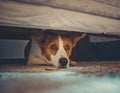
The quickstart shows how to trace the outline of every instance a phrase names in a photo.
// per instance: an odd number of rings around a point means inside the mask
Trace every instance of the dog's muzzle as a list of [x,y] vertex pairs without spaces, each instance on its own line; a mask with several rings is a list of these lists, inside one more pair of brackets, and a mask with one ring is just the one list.
[[67,66],[68,62],[68,59],[66,58],[60,58],[59,63],[61,68],[62,67],[63,68]]

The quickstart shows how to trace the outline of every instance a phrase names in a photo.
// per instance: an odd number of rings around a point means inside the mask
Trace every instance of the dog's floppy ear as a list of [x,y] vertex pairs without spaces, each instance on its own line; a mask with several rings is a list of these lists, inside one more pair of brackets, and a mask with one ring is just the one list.
[[75,47],[75,46],[79,40],[85,37],[86,35],[86,33],[84,33],[84,34],[71,37],[72,43],[73,43],[73,47]]

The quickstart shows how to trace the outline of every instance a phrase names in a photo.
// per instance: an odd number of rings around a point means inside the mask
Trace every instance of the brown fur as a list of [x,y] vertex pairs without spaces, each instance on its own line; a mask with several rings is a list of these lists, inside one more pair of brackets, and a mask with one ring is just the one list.
[[[59,48],[58,36],[51,36],[53,37],[48,36],[46,39],[46,40],[43,46],[43,56],[44,54],[49,61],[50,59],[50,55],[55,55],[57,52]],[[71,55],[73,45],[71,39],[67,37],[63,36],[65,37],[62,37],[63,42],[64,46],[63,46],[69,58]],[[57,49],[54,50],[50,48],[51,45],[55,45]],[[67,46],[69,46],[69,49],[66,49]]]
[[[58,45],[59,41],[58,43],[58,37],[57,36],[53,36],[53,37],[48,36],[46,39],[46,40],[43,46],[43,56],[44,54],[49,61],[50,59],[50,55],[55,55],[56,54],[58,49],[59,49],[59,43]],[[54,45],[58,48],[55,50],[51,49],[50,47],[51,45]]]

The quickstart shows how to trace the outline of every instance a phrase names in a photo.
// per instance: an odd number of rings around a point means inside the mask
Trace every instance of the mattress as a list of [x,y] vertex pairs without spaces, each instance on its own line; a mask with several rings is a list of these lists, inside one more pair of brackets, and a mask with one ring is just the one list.
[[32,28],[49,29],[57,30],[62,31],[62,30],[79,32],[94,33],[101,33],[119,35],[120,33],[120,1],[118,0],[73,0],[1,0],[0,3],[0,26],[6,26],[21,27]]

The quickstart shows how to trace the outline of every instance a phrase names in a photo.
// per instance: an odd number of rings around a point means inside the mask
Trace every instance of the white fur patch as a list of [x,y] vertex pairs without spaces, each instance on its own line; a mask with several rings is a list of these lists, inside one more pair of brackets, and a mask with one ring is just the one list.
[[[69,61],[69,59],[65,50],[64,47],[63,41],[61,36],[58,36],[59,46],[59,48],[56,54],[57,55],[51,55],[51,60],[54,66],[56,67],[60,67],[59,60],[59,59],[64,57],[65,58]],[[67,68],[69,66],[69,62],[68,61]]]
[[[27,62],[28,65],[35,64],[47,64],[48,62],[47,60],[46,62],[46,58],[42,55],[42,51],[40,47],[39,46],[38,42],[37,41],[33,39],[32,42],[31,48],[29,56],[28,63]],[[50,64],[51,63],[49,63],[49,64]]]

